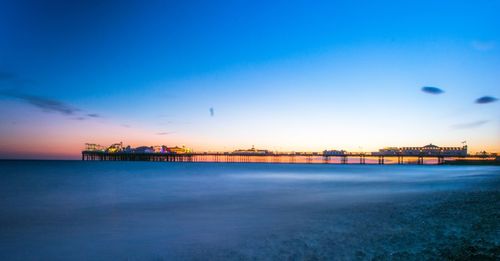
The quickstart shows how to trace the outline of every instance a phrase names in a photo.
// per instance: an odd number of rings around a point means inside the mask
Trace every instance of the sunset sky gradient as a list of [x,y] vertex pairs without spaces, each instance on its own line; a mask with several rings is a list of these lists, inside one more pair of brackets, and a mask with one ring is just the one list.
[[[325,149],[342,149],[356,151],[373,151],[386,146],[419,146],[431,143],[443,146],[460,146],[465,139],[472,151],[484,150],[500,152],[500,101],[479,104],[474,101],[483,96],[500,98],[500,1],[327,1],[323,2],[299,1],[22,1],[0,1],[0,158],[78,158],[85,142],[108,144],[122,141],[133,146],[146,145],[186,145],[197,151],[231,150],[255,146],[262,149],[292,151],[321,151]],[[437,87],[445,92],[438,94],[422,92],[424,86]]]

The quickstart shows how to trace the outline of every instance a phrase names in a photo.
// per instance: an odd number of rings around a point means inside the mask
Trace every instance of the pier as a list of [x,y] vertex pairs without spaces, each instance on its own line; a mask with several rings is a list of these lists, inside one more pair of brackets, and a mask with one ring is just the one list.
[[318,153],[300,154],[276,153],[278,154],[248,154],[216,153],[200,152],[202,153],[185,153],[181,154],[167,153],[139,153],[117,152],[87,151],[82,151],[82,160],[107,161],[141,161],[164,162],[209,162],[232,163],[299,163],[322,164],[377,164],[381,165],[388,164],[413,164],[417,165],[430,164],[444,164],[446,159],[453,160],[458,160],[477,159],[477,156],[463,156],[459,157],[455,156],[415,155],[374,155],[359,153],[355,153],[343,155],[323,155]]
[[141,161],[164,162],[208,162],[231,163],[296,163],[319,164],[376,164],[380,165],[391,164],[413,164],[417,165],[432,164],[440,165],[455,162],[483,162],[487,163],[498,162],[498,155],[484,152],[474,155],[467,154],[467,145],[460,147],[441,147],[431,144],[420,147],[387,147],[374,152],[350,152],[343,150],[325,150],[321,152],[283,152],[252,148],[248,149],[240,149],[229,152],[195,152],[184,146],[180,147],[154,146],[142,146],[135,148],[125,146],[120,142],[107,147],[96,144],[86,143],[86,149],[82,151],[82,160],[107,161]]

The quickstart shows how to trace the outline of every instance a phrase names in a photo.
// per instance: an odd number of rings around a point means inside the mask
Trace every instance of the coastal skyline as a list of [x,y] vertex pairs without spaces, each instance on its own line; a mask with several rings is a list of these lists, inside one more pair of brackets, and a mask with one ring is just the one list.
[[500,34],[499,1],[451,2],[420,1],[411,5],[392,1],[362,4],[348,1],[325,2],[313,5],[305,1],[267,3],[254,1],[173,3],[166,1],[153,1],[147,6],[131,1],[121,2],[9,1],[0,1],[0,14],[0,158],[48,158],[78,159],[86,141],[106,145],[121,141],[132,146],[151,145],[186,146],[198,151],[231,151],[252,146],[275,151],[321,151],[331,149],[366,152],[389,146],[421,146],[431,143],[441,146],[459,146],[466,140],[470,151],[500,152],[500,91]]

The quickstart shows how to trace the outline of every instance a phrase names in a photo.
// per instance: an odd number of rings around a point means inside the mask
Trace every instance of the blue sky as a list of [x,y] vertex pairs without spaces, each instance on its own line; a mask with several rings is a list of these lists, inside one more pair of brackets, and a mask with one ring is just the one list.
[[[27,157],[77,155],[84,142],[112,143],[121,140],[132,145],[185,144],[199,150],[227,150],[254,145],[271,149],[321,150],[331,148],[358,150],[373,150],[382,146],[422,145],[432,142],[441,145],[458,145],[465,139],[474,150],[498,150],[500,146],[499,102],[476,104],[475,99],[486,95],[499,98],[500,72],[500,1],[354,1],[329,1],[312,3],[307,1],[192,1],[0,1],[0,89],[4,94],[0,99],[0,139],[4,145],[3,156],[10,150]],[[71,113],[45,106],[39,104],[50,100],[72,108]],[[436,96],[420,91],[423,86],[436,86],[446,91]]]

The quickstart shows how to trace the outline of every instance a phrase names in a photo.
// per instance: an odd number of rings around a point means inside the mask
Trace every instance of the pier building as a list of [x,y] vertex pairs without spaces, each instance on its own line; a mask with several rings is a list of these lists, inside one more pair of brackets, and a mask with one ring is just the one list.
[[256,149],[253,145],[251,149],[242,149],[236,150],[231,153],[234,155],[269,155],[274,154],[268,150],[266,150]]
[[424,156],[422,155],[431,156],[446,156],[451,157],[455,156],[458,157],[467,156],[467,145],[460,147],[440,147],[433,144],[429,144],[421,147],[388,147],[381,149],[377,152],[373,152],[372,155],[391,156],[403,155],[406,156]]
[[348,153],[344,150],[324,150],[323,153],[324,156],[338,156],[345,155]]

